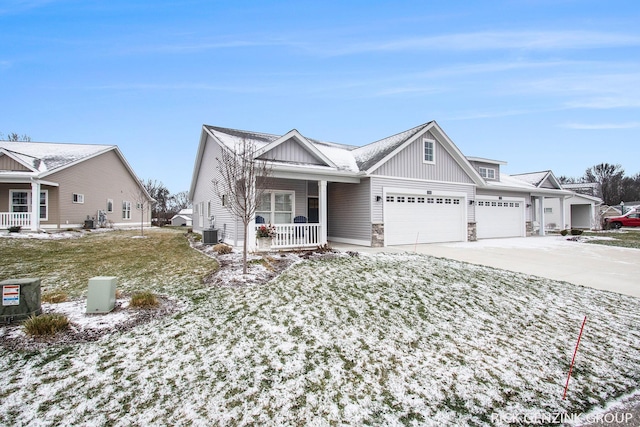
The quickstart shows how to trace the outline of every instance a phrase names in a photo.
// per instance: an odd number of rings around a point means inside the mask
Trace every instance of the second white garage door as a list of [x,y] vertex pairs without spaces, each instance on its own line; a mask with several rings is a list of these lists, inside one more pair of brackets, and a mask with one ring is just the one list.
[[466,227],[464,198],[449,196],[441,196],[387,193],[385,201],[384,221],[386,245],[393,245],[462,241],[466,240]]
[[513,237],[523,237],[525,233],[524,200],[505,200],[485,199],[477,198],[475,207],[476,217],[477,239],[490,238]]

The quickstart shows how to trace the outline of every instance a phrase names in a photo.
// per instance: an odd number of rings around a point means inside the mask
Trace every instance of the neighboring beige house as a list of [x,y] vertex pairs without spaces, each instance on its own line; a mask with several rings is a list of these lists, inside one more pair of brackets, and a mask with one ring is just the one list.
[[116,145],[99,145],[0,141],[0,230],[15,226],[33,230],[75,228],[84,226],[87,219],[93,220],[95,226],[122,226],[151,225],[151,216],[148,207],[152,199]]

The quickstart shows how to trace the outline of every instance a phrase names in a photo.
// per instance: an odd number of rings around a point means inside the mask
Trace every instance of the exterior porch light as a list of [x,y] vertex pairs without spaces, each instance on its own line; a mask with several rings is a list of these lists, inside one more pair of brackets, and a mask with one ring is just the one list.
[[469,205],[474,205],[475,204],[475,200],[469,200]]
[[382,197],[378,195],[375,197],[375,201],[378,202],[380,202],[382,199]]

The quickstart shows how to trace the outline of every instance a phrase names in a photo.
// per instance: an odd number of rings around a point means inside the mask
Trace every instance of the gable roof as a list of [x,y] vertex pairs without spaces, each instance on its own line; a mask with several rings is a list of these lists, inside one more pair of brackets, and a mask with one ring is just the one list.
[[0,171],[0,176],[29,176],[40,179],[107,152],[113,151],[121,161],[131,176],[140,186],[149,199],[153,200],[144,187],[124,156],[116,145],[104,145],[61,143],[21,142],[0,141],[0,153],[7,155],[27,167],[29,171],[12,172]]
[[511,175],[516,178],[528,183],[538,188],[542,188],[542,187],[545,182],[549,182],[554,188],[558,189],[562,189],[562,186],[551,170],[546,170],[548,171],[543,171],[531,173],[527,173]]

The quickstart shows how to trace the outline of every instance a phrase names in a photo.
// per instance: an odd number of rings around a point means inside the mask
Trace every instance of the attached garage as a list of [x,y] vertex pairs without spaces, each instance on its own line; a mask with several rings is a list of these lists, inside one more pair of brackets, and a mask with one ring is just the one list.
[[390,245],[466,241],[466,197],[458,195],[435,195],[408,193],[394,193],[385,194],[384,216],[385,244]]
[[526,232],[525,229],[525,203],[524,199],[515,199],[483,198],[479,195],[475,202],[476,225],[477,239],[492,238],[515,237],[524,237]]

